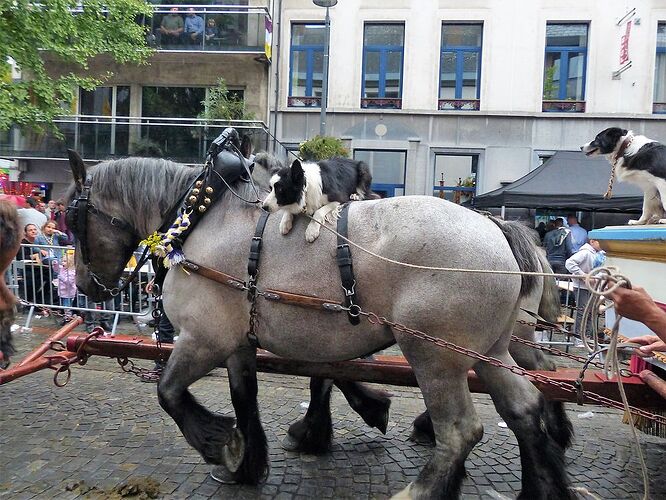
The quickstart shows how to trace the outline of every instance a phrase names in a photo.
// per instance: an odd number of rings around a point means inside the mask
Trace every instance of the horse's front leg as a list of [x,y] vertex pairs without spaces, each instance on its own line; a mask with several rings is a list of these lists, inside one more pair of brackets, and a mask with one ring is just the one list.
[[245,443],[245,454],[237,470],[233,472],[223,465],[214,469],[211,475],[215,480],[225,483],[257,484],[267,477],[269,466],[268,462],[267,441],[260,420],[257,402],[256,349],[248,347],[244,347],[232,354],[226,361],[232,400],[236,415],[238,427],[243,435]]
[[290,451],[298,451],[315,454],[326,453],[329,449],[333,433],[330,409],[330,397],[333,383],[340,389],[353,410],[361,416],[366,424],[379,430],[385,434],[387,428],[391,401],[389,395],[383,391],[373,389],[357,382],[312,378],[310,382],[310,399],[307,412],[305,416],[290,426],[287,436],[283,441],[283,447]]
[[236,471],[243,460],[245,445],[243,435],[234,425],[235,419],[210,412],[198,402],[188,390],[189,386],[218,366],[236,350],[234,349],[213,349],[209,343],[193,337],[191,333],[182,329],[177,343],[157,387],[158,399],[161,406],[175,421],[188,443],[200,453],[206,462],[214,464],[224,464],[229,470]]
[[287,435],[282,443],[283,448],[289,451],[298,451],[313,454],[319,454],[327,452],[330,446],[333,432],[330,408],[330,400],[333,380],[313,377],[310,381],[310,402],[305,416],[290,426]]

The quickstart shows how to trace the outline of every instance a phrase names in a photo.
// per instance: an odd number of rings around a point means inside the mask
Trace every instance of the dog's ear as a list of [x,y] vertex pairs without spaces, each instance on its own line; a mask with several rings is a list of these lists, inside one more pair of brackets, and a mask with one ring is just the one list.
[[295,184],[303,184],[304,180],[304,171],[301,164],[300,160],[296,159],[291,166],[291,172],[292,182]]

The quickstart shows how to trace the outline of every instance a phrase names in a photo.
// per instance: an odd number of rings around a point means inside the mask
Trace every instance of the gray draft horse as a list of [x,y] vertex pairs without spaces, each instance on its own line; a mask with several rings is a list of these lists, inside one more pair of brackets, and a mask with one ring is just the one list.
[[[567,425],[529,381],[505,369],[493,367],[384,326],[365,324],[353,328],[344,316],[258,300],[258,336],[263,347],[285,358],[324,362],[357,358],[396,341],[414,370],[432,419],[437,445],[430,460],[407,492],[413,498],[449,498],[458,496],[466,458],[484,432],[473,406],[467,384],[467,370],[474,368],[487,387],[498,411],[518,438],[522,468],[522,498],[572,498],[564,465],[564,451],[557,438]],[[246,336],[250,307],[245,294],[198,276],[174,270],[166,275],[164,299],[165,311],[182,332],[158,387],[158,401],[180,428],[185,438],[209,463],[225,464],[232,472],[254,460],[266,464],[265,436],[257,426],[255,353]],[[507,349],[522,297],[531,292],[538,281],[527,276],[413,270],[388,264],[361,252],[353,252],[359,299],[364,309],[514,365]],[[427,266],[514,271],[539,271],[535,246],[522,226],[492,220],[441,199],[422,196],[353,203],[349,214],[349,237],[373,252],[393,259]],[[129,159],[104,162],[87,171],[78,154],[70,157],[75,183],[70,196],[77,199],[90,175],[90,200],[98,209],[85,214],[85,231],[78,225],[78,247],[85,241],[89,263],[85,263],[77,251],[77,285],[93,300],[104,300],[115,286],[138,240],[159,228],[168,210],[183,194],[200,170],[162,160]],[[277,218],[268,218],[258,286],[341,300],[334,236],[325,231],[314,244],[306,243],[301,234],[307,222],[300,217],[289,236],[279,234]],[[190,260],[241,277],[246,269],[248,247],[260,212],[227,192],[209,211],[185,243],[184,250]],[[190,394],[188,387],[224,361],[228,364],[236,420],[209,412]],[[231,187],[241,198],[252,199],[253,189],[241,181]],[[126,221],[126,225],[111,224],[111,217]]]

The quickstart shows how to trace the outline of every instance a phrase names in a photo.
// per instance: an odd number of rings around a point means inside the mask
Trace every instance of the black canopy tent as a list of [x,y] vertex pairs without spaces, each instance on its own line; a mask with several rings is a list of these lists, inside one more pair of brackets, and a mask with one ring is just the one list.
[[642,191],[634,185],[616,181],[613,187],[613,195],[611,199],[604,199],[603,195],[607,190],[611,166],[605,157],[587,157],[580,152],[559,151],[535,170],[508,185],[487,193],[475,197],[473,204],[474,208],[489,208],[493,207],[516,208],[545,209],[564,211],[636,212],[641,213],[643,196]]

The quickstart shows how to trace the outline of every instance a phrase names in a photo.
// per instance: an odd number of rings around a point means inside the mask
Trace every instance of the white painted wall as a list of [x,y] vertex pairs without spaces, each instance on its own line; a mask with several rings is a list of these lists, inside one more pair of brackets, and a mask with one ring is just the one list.
[[[332,23],[329,92],[329,109],[333,111],[360,110],[361,73],[364,21],[396,21],[405,23],[405,57],[403,79],[403,111],[436,112],[438,93],[440,30],[442,21],[480,21],[484,22],[481,89],[481,113],[541,113],[541,105],[546,21],[581,21],[589,23],[586,92],[587,113],[651,114],[657,21],[666,21],[666,2],[662,0],[643,0],[631,3],[624,0],[472,0],[465,2],[450,0],[342,0],[330,10]],[[310,0],[283,0],[282,39],[280,109],[285,110],[288,90],[290,30],[292,21],[322,21],[325,9],[314,6]],[[630,55],[633,65],[619,80],[611,80],[611,73],[619,67],[619,44],[625,26],[617,26],[616,22],[633,6],[637,9],[631,34]]]

